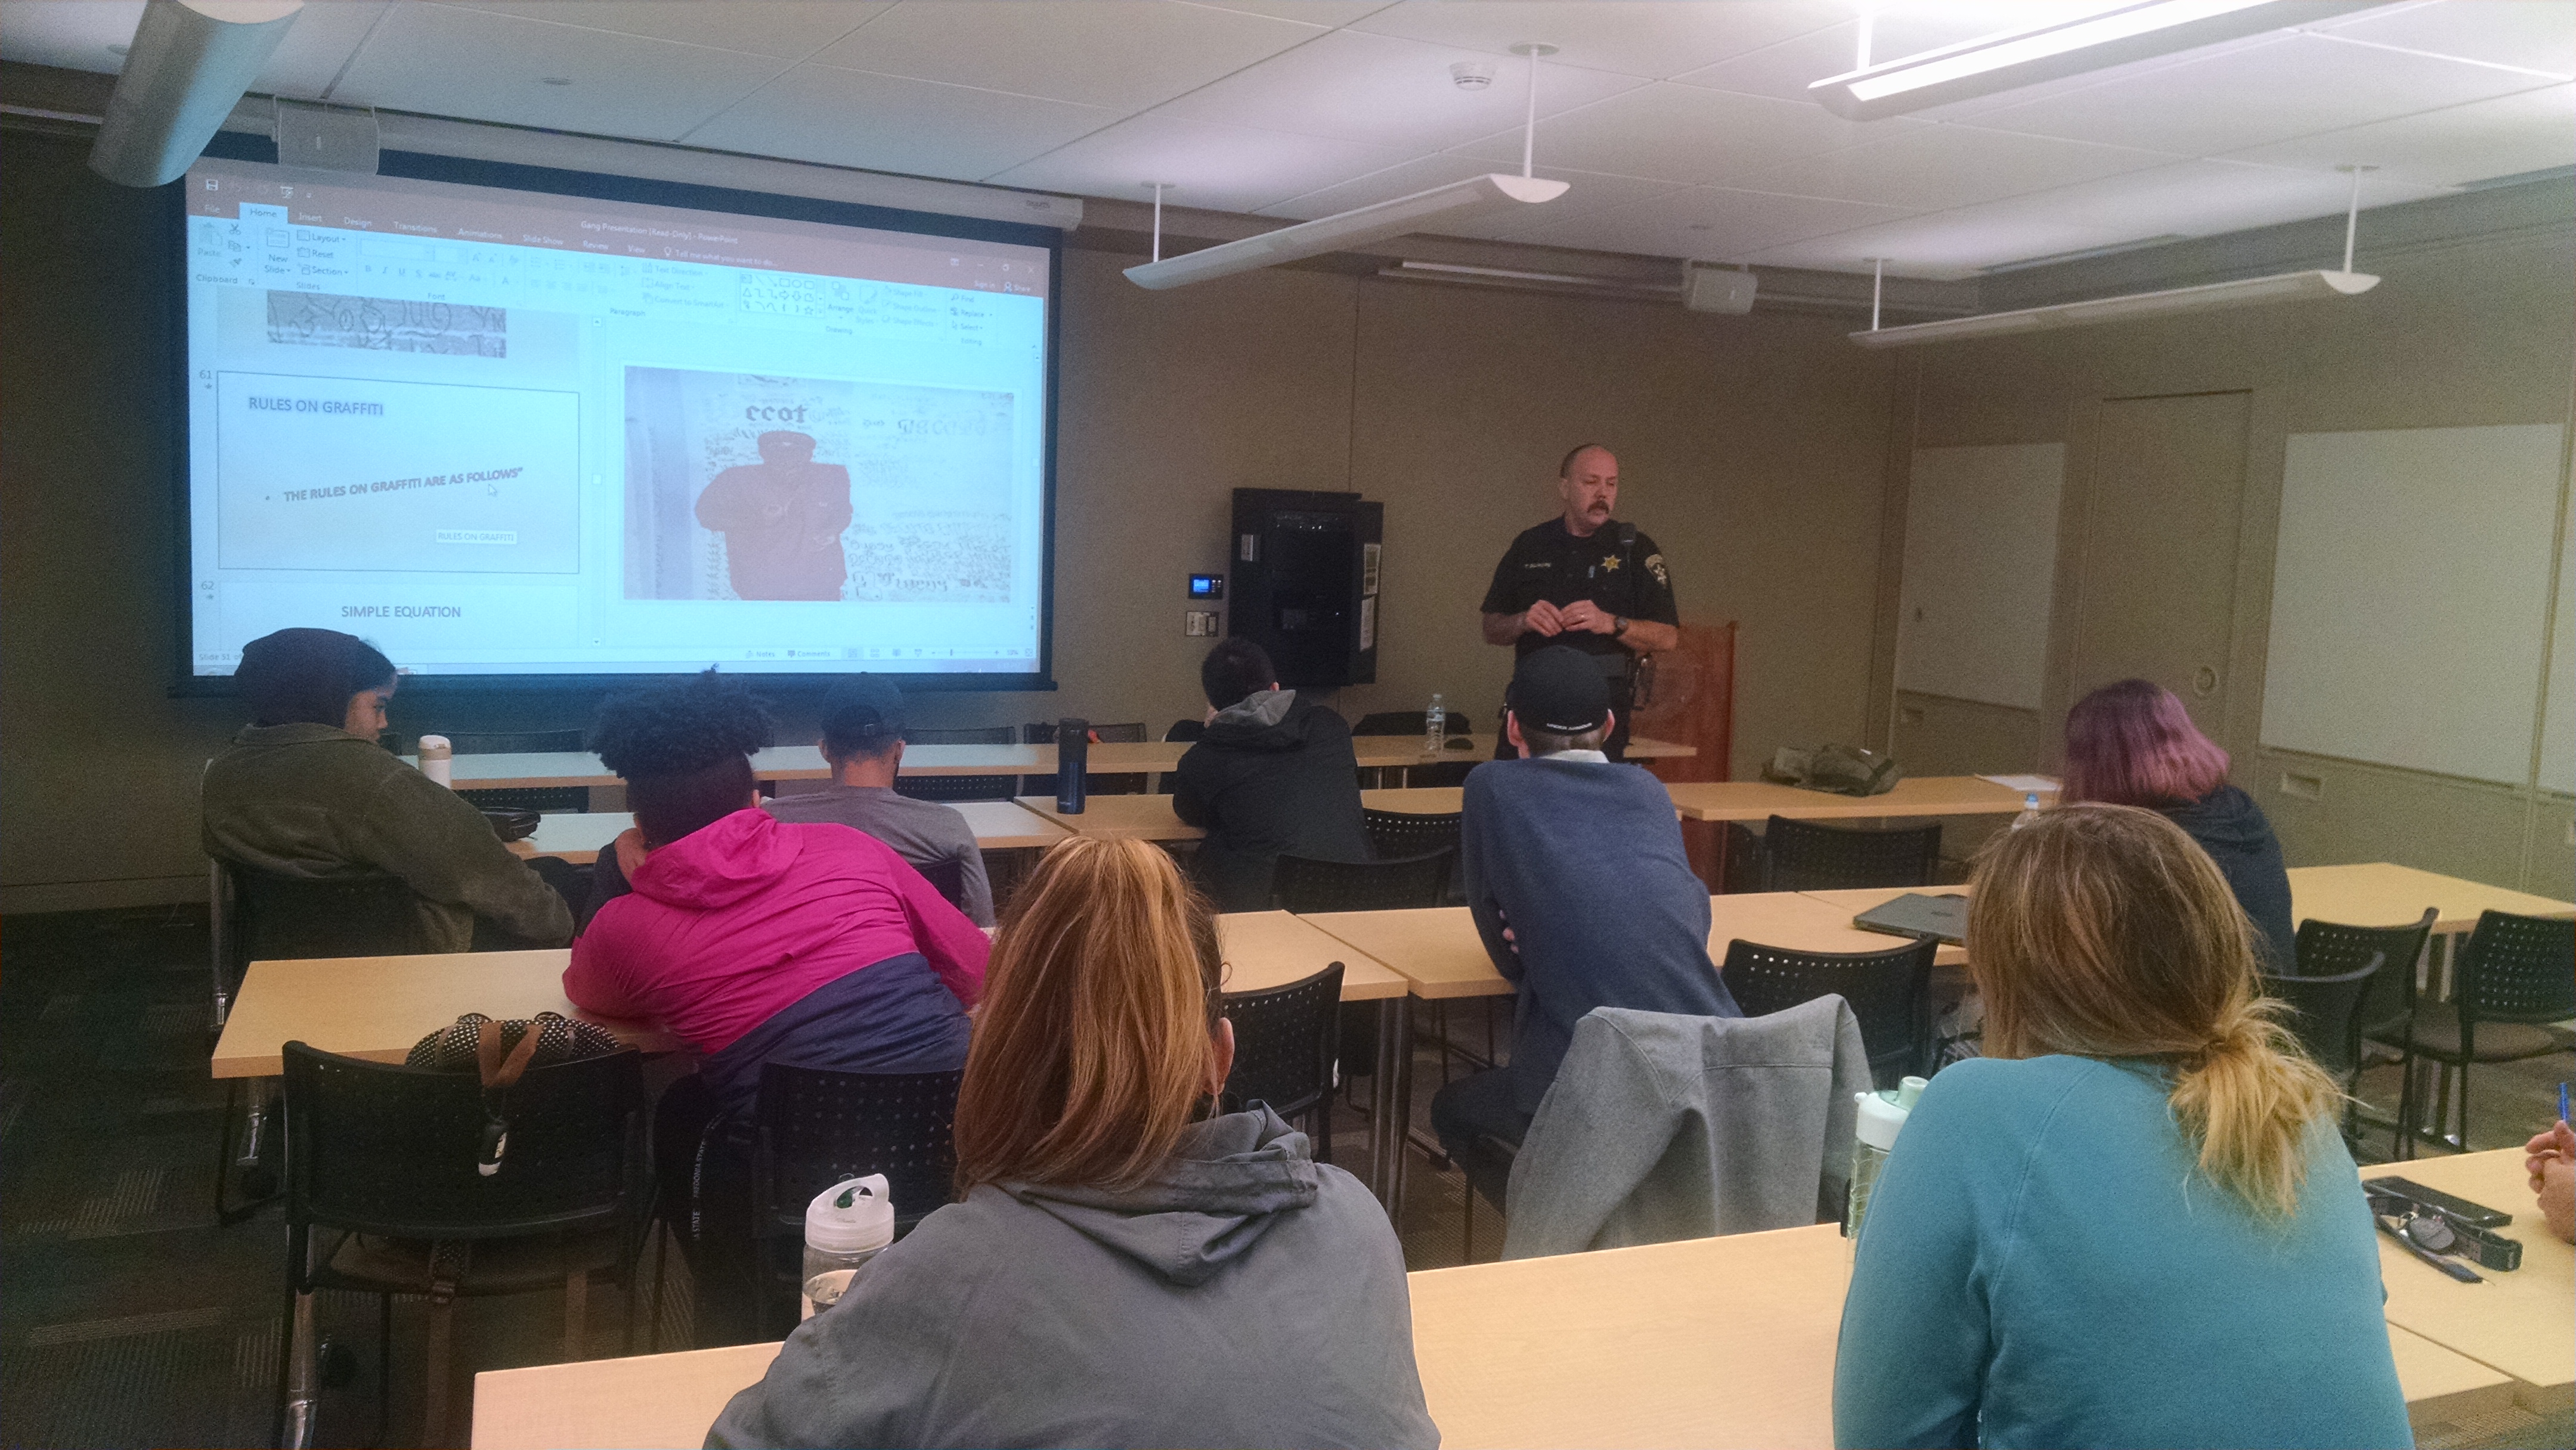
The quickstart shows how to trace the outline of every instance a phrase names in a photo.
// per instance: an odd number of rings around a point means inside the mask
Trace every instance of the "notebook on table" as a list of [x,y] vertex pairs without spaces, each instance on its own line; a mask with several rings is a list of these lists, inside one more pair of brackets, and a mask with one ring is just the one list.
[[1929,939],[1953,945],[1964,945],[1969,898],[1961,894],[1932,895],[1908,892],[1856,916],[1852,924],[1859,929],[1920,940]]

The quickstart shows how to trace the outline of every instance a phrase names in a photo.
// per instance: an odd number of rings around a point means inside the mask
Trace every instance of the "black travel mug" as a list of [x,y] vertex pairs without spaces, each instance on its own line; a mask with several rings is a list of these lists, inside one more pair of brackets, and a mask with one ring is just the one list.
[[1056,744],[1058,759],[1056,802],[1059,812],[1066,814],[1082,814],[1086,808],[1088,724],[1085,720],[1070,717],[1058,720],[1056,730]]

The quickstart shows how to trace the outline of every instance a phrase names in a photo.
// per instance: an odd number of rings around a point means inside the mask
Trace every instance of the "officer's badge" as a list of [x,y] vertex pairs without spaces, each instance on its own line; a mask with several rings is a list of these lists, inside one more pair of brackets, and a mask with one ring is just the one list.
[[1614,573],[1621,567],[1622,561],[1618,555],[1611,555],[1604,558],[1601,567],[1604,572]]
[[1660,587],[1670,587],[1665,563],[1659,553],[1648,556],[1645,562],[1645,566]]

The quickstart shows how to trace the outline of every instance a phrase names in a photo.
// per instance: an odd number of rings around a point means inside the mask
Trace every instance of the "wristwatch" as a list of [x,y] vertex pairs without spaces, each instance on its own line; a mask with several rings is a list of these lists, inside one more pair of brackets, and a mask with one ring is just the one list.
[[1624,616],[1613,615],[1614,626],[1612,632],[1614,638],[1623,638],[1628,630],[1629,622]]

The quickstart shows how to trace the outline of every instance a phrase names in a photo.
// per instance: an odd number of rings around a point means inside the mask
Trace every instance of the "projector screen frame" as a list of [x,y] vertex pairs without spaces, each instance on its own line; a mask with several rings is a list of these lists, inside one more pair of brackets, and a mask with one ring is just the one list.
[[[1057,226],[918,212],[817,198],[387,149],[381,153],[376,176],[1001,243],[1042,248],[1049,262],[1045,346],[1038,653],[1033,672],[890,672],[906,691],[979,692],[1056,691],[1052,670],[1060,346],[1064,234]],[[167,184],[158,242],[167,249],[171,365],[167,374],[172,453],[173,674],[170,697],[222,697],[237,694],[232,677],[194,674],[194,565],[192,547],[186,178]],[[664,682],[696,671],[674,670],[626,673],[404,674],[403,690],[411,694],[562,692],[600,693]],[[814,696],[862,671],[740,671],[762,691],[784,696]],[[202,158],[277,165],[277,147],[269,137],[219,131]],[[336,173],[304,172],[326,181]]]

